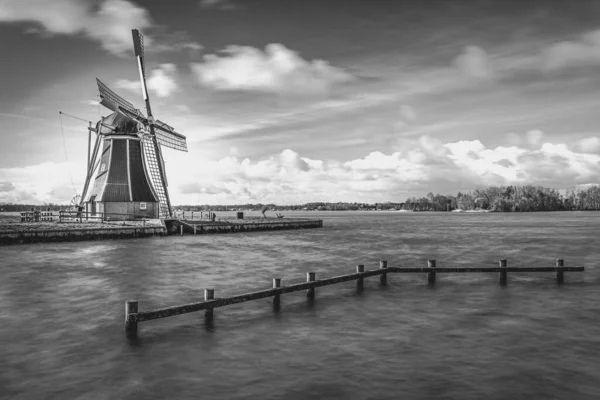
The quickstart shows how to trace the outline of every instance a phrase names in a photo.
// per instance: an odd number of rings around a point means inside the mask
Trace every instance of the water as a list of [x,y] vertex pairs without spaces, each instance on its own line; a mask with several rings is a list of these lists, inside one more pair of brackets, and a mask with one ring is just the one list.
[[[584,212],[513,214],[394,213],[388,212],[325,212],[312,214],[324,219],[324,229],[69,243],[0,247],[0,399],[196,399],[201,398],[254,399],[595,399],[600,398],[600,289],[600,213]],[[509,266],[553,266],[556,258],[565,258],[565,265],[586,265],[586,272],[565,272],[566,284],[557,286],[554,273],[510,274],[508,287],[500,287],[497,274],[439,274],[435,287],[426,286],[426,274],[392,274],[383,288],[376,277],[366,279],[364,292],[357,293],[353,282],[316,289],[316,301],[308,302],[304,293],[283,295],[281,311],[274,313],[270,298],[216,309],[213,325],[205,325],[202,312],[141,323],[138,339],[127,339],[124,334],[124,300],[138,299],[141,310],[201,300],[204,288],[215,288],[216,297],[270,287],[272,278],[281,276],[283,285],[304,280],[307,271],[316,271],[317,278],[353,272],[357,263],[375,269],[379,259],[387,259],[390,266],[426,266],[426,259],[437,259],[438,266],[495,266],[500,258],[507,258]]]

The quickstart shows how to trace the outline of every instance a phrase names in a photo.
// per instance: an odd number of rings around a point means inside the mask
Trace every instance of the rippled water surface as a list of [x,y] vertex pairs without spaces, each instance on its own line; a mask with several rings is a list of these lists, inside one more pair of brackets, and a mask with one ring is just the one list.
[[[464,214],[447,213],[325,212],[312,215],[324,219],[324,229],[13,246],[0,248],[0,398],[31,399],[410,399],[600,399],[600,213]],[[587,271],[566,273],[565,285],[557,286],[554,273],[510,274],[508,287],[499,287],[497,274],[439,274],[436,285],[428,288],[425,274],[391,274],[387,286],[380,286],[378,277],[366,279],[364,291],[357,293],[354,282],[319,288],[314,302],[307,301],[304,293],[284,294],[280,312],[273,311],[271,298],[216,309],[214,323],[205,325],[202,312],[141,323],[137,340],[124,337],[124,301],[137,298],[141,310],[201,300],[204,288],[214,288],[217,297],[270,287],[272,278],[281,277],[283,285],[304,280],[307,271],[316,271],[317,278],[353,272],[357,263],[373,269],[382,258],[392,266],[426,266],[426,259],[436,259],[439,266],[495,266],[500,258],[507,258],[509,266],[554,266],[556,258],[564,258],[566,266],[583,265]]]

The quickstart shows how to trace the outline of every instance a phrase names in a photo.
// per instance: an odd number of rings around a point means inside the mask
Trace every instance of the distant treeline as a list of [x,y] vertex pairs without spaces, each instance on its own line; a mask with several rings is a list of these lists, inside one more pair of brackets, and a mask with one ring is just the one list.
[[299,211],[305,210],[338,211],[402,210],[427,211],[450,211],[458,209],[467,210],[486,210],[498,212],[564,211],[571,210],[600,210],[600,186],[596,185],[590,186],[584,189],[569,190],[564,197],[555,189],[529,185],[527,186],[510,186],[504,187],[496,186],[483,189],[478,189],[464,193],[459,192],[455,195],[443,195],[430,193],[426,196],[420,198],[412,197],[403,202],[368,203],[328,202],[314,202],[297,205],[256,204],[222,205],[188,205],[176,206],[177,210],[204,211],[228,211],[241,210],[260,211],[265,207],[274,211],[284,211],[288,210]]
[[16,212],[37,210],[38,211],[54,211],[67,210],[71,207],[68,205],[59,205],[51,203],[47,204],[39,205],[21,204],[5,203],[0,203],[0,211],[9,212]]
[[555,189],[532,186],[509,186],[505,187],[495,186],[463,193],[459,192],[456,196],[447,195],[447,196],[429,193],[426,197],[418,198],[408,198],[402,208],[418,211],[441,211],[458,209],[467,210],[487,210],[497,212],[563,211],[578,210],[600,210],[600,186],[594,185],[585,188],[567,191],[565,197]]
[[[175,206],[174,210],[197,211],[260,211],[264,208],[274,211],[360,211],[383,210],[450,211],[458,209],[467,210],[487,210],[497,212],[565,211],[576,210],[600,210],[600,186],[594,185],[578,189],[568,190],[564,196],[555,189],[529,185],[527,186],[494,186],[483,189],[478,189],[464,193],[459,192],[455,195],[443,195],[430,193],[426,196],[420,198],[412,197],[403,202],[368,203],[348,202],[312,202],[298,205],[254,204],[224,205],[185,205]],[[35,205],[0,203],[0,211],[30,211],[31,209],[56,211],[69,209],[70,205],[49,204]]]

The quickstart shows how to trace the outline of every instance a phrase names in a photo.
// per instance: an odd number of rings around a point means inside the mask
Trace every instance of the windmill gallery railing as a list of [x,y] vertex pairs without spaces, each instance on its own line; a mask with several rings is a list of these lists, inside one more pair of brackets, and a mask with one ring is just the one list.
[[307,282],[294,284],[287,286],[281,286],[281,278],[273,278],[273,288],[221,298],[214,298],[215,289],[204,289],[204,301],[144,311],[138,311],[139,304],[137,300],[125,301],[125,329],[128,336],[137,336],[138,323],[151,320],[205,310],[205,320],[212,321],[214,308],[265,298],[273,297],[273,305],[277,310],[280,305],[282,294],[306,290],[307,297],[312,300],[315,296],[315,288],[350,281],[357,280],[357,290],[362,290],[365,277],[380,276],[380,283],[384,286],[387,282],[387,275],[391,273],[427,273],[427,281],[429,285],[435,284],[437,273],[499,273],[499,281],[501,285],[506,285],[508,281],[508,273],[537,272],[555,272],[557,283],[562,284],[564,280],[564,272],[583,272],[585,267],[565,267],[562,259],[556,259],[556,266],[548,267],[507,267],[507,259],[499,260],[499,266],[490,268],[466,267],[437,268],[435,260],[428,260],[427,267],[388,267],[387,261],[380,261],[379,268],[367,271],[364,270],[364,265],[358,265],[355,273],[317,280],[314,272],[307,272]]

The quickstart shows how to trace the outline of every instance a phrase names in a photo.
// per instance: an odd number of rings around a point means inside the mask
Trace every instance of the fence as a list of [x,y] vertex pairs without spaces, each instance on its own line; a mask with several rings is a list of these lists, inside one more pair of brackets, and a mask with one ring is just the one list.
[[26,211],[20,213],[21,217],[21,222],[48,222],[53,221],[54,216],[52,211]]
[[356,273],[332,277],[316,281],[316,274],[312,272],[307,272],[307,282],[285,286],[281,286],[281,278],[273,278],[273,288],[222,298],[214,298],[214,289],[205,289],[204,301],[144,311],[138,311],[139,304],[137,300],[125,301],[125,329],[128,336],[136,336],[139,322],[205,310],[205,318],[210,321],[213,317],[214,308],[255,300],[272,297],[274,306],[279,308],[282,294],[306,290],[307,298],[315,298],[315,288],[349,281],[356,280],[358,289],[363,289],[364,278],[375,276],[380,276],[380,283],[384,285],[387,283],[387,275],[391,273],[427,273],[427,282],[431,285],[436,282],[436,275],[440,273],[499,273],[499,283],[506,286],[508,279],[508,273],[535,272],[555,272],[557,283],[562,284],[564,280],[564,272],[583,272],[585,267],[565,267],[562,259],[556,259],[556,266],[550,267],[529,267],[519,268],[507,266],[507,260],[499,260],[499,266],[490,268],[455,267],[451,268],[437,268],[435,260],[428,260],[427,267],[388,267],[387,261],[380,261],[379,269],[364,271],[364,265],[357,265]]
[[99,212],[93,213],[81,210],[83,211],[59,211],[59,222],[76,222],[81,223],[85,220],[86,221],[90,220],[94,221],[125,220],[139,220],[145,222],[149,219],[148,216],[122,213],[109,213]]

